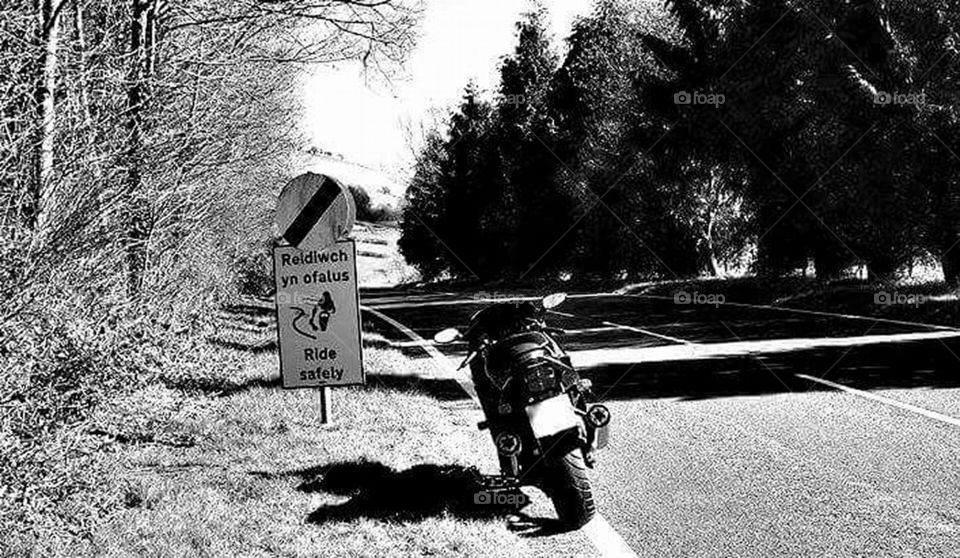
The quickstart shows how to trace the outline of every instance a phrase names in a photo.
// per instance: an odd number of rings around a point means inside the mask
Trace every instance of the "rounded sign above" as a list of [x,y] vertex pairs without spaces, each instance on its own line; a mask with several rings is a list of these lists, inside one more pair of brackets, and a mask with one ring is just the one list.
[[279,236],[294,247],[309,246],[314,249],[322,249],[348,236],[352,229],[356,218],[356,208],[350,191],[337,181],[327,176],[313,173],[306,173],[295,178],[283,188],[278,201],[275,222]]

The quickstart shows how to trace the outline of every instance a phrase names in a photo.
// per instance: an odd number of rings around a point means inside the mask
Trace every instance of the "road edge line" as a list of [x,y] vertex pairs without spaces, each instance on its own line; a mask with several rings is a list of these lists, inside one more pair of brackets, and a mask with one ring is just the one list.
[[[631,331],[673,342],[674,343],[686,345],[696,346],[701,344],[689,341],[684,339],[656,333],[642,328],[606,321],[600,322],[604,325],[618,328],[624,330]],[[593,319],[597,319],[590,316],[584,316]]]
[[622,537],[599,512],[588,523],[581,528],[581,531],[585,533],[592,543],[603,556],[612,558],[616,557],[629,558],[627,557],[639,558],[636,553],[625,541]]
[[415,343],[429,355],[444,377],[450,377],[464,390],[479,407],[480,405],[474,384],[470,378],[459,372],[452,362],[424,338],[408,327],[377,310],[361,304],[360,310],[368,312],[395,328]]
[[960,426],[960,419],[926,409],[893,399],[885,397],[820,378],[818,378],[805,374],[794,374],[795,377],[822,384],[857,396],[918,414],[931,419],[956,426]]
[[[453,378],[470,397],[479,408],[480,404],[473,382],[454,367],[451,361],[432,345],[428,344],[425,339],[410,328],[382,313],[365,305],[361,305],[360,310],[368,312],[392,326],[415,342],[421,344],[420,346],[446,375],[453,374]],[[598,511],[593,518],[580,531],[584,533],[601,555],[607,557],[637,557],[636,553],[627,544],[622,537],[607,521]]]

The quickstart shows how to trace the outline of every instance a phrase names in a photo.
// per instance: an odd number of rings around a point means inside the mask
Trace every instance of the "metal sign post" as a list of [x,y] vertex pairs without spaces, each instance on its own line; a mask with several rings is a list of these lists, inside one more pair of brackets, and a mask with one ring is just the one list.
[[341,184],[326,176],[309,173],[295,179],[285,187],[278,202],[276,224],[278,233],[287,244],[274,247],[274,272],[280,369],[283,388],[320,388],[321,424],[332,423],[332,396],[330,388],[334,386],[361,385],[365,383],[362,354],[356,246],[352,240],[342,240],[351,230],[356,216],[352,196]]
[[330,424],[332,421],[332,390],[328,387],[321,387],[321,424]]

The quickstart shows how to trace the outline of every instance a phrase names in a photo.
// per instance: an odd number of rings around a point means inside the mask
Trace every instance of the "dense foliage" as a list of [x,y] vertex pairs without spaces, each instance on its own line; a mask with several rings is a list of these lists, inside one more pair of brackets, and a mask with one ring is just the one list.
[[407,199],[402,250],[427,277],[467,277],[509,280],[567,272],[595,278],[667,277],[751,271],[778,275],[815,265],[817,277],[832,278],[854,265],[865,265],[873,279],[887,280],[920,258],[939,259],[948,281],[960,278],[958,199],[958,118],[956,88],[960,70],[957,54],[959,5],[951,0],[922,3],[884,0],[736,3],[720,0],[675,0],[639,3],[622,0],[598,0],[592,14],[577,21],[559,62],[546,39],[542,11],[535,10],[519,23],[517,48],[501,65],[501,85],[491,102],[471,85],[445,130],[438,130],[422,152]]
[[0,4],[0,525],[0,554],[10,555],[18,541],[29,550],[31,537],[55,545],[42,522],[82,538],[98,503],[68,500],[85,482],[96,483],[96,471],[86,471],[84,457],[104,443],[104,433],[90,432],[89,419],[95,408],[133,389],[163,380],[182,390],[202,381],[206,368],[223,369],[228,358],[205,343],[213,314],[242,287],[263,282],[247,275],[270,240],[274,195],[296,170],[294,158],[303,151],[300,138],[301,78],[317,64],[357,59],[373,69],[398,63],[411,45],[418,9],[398,1],[214,0],[6,0]]

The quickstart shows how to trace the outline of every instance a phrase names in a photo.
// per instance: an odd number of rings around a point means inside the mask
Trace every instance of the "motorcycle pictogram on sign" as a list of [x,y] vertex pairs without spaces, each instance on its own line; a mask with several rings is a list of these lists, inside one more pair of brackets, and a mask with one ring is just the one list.
[[[325,291],[320,299],[306,299],[312,306],[309,311],[299,307],[292,307],[295,315],[292,321],[292,325],[294,330],[301,335],[315,340],[318,338],[316,332],[326,332],[332,315],[336,313],[336,308],[329,291]],[[305,324],[303,319],[307,317],[309,312],[310,317]]]

